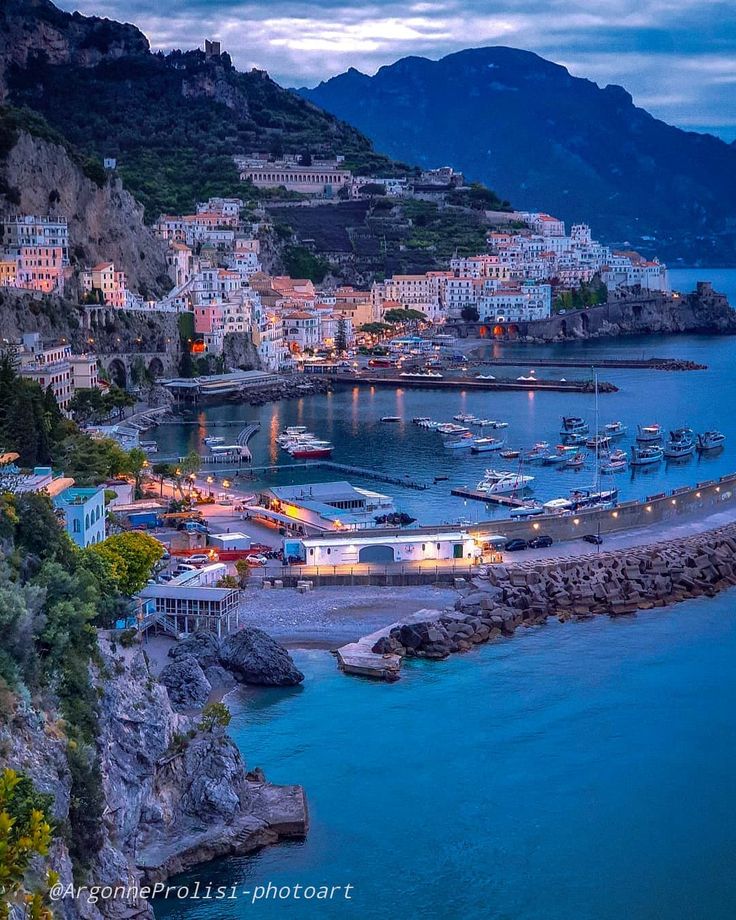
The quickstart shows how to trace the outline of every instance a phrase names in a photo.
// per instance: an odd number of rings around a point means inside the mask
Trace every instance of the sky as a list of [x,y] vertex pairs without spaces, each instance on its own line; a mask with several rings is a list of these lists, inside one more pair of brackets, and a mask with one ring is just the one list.
[[204,38],[219,39],[239,69],[262,68],[283,86],[312,86],[353,66],[367,74],[410,54],[435,59],[470,46],[505,45],[530,50],[567,67],[573,75],[590,78],[602,86],[612,82],[626,87],[638,104],[665,121],[691,130],[708,130],[728,140],[736,139],[736,2],[730,0],[451,0],[400,3],[389,0],[360,3],[347,0],[261,0],[114,0],[56,0],[61,8],[135,23],[145,32],[155,50],[202,46]]

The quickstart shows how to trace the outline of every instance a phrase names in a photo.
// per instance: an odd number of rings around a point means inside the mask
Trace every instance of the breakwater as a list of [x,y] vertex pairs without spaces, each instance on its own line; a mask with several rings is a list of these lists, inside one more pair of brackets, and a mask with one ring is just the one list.
[[638,548],[567,559],[559,558],[518,564],[489,566],[487,579],[477,581],[461,595],[452,610],[428,612],[422,622],[408,622],[387,628],[362,656],[363,674],[371,674],[371,663],[377,678],[397,680],[398,668],[386,669],[381,663],[385,655],[393,663],[397,657],[446,658],[452,653],[468,651],[476,644],[513,635],[517,628],[540,625],[553,615],[562,621],[586,619],[598,615],[623,616],[700,597],[715,597],[719,592],[736,585],[736,523],[686,539],[667,541]]
[[[596,390],[594,380],[564,380],[530,379],[522,380],[501,378],[497,379],[482,379],[466,377],[441,377],[421,376],[409,377],[356,374],[354,375],[335,375],[328,378],[334,383],[354,386],[387,387],[402,389],[410,389],[414,388],[444,390],[515,391],[519,392],[536,391],[583,393],[592,393]],[[602,394],[617,392],[619,388],[610,382],[598,381],[598,392]]]

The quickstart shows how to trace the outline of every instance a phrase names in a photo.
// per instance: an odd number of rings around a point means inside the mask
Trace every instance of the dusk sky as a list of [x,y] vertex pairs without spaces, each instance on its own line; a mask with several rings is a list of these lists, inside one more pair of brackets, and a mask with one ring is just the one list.
[[62,8],[136,23],[147,35],[154,49],[189,48],[201,45],[205,37],[220,39],[239,69],[262,68],[284,86],[313,85],[352,66],[368,73],[409,54],[437,58],[462,48],[499,44],[530,50],[567,67],[574,75],[588,77],[600,84],[617,83],[627,88],[637,103],[669,123],[698,130],[709,130],[729,140],[736,138],[736,3],[717,0],[450,0],[402,4],[389,0],[365,4],[331,0],[308,3],[297,0],[158,0],[56,0]]

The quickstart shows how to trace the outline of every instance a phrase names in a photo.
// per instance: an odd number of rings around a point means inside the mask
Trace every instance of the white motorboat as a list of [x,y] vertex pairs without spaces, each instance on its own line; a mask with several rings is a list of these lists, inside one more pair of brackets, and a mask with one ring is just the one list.
[[528,461],[533,461],[542,460],[547,453],[549,448],[549,442],[541,441],[533,445],[524,457]]
[[547,501],[543,505],[545,512],[554,513],[560,513],[572,510],[573,504],[570,500],[562,498],[558,498]]
[[544,506],[539,503],[532,501],[526,502],[523,505],[512,508],[509,513],[511,518],[523,518],[535,516],[542,514],[545,512]]
[[384,416],[379,420],[384,423],[397,423],[401,421],[401,417],[397,416]]
[[697,449],[700,453],[721,449],[725,444],[726,437],[719,431],[713,430],[697,435]]
[[661,441],[662,436],[662,427],[658,424],[651,424],[653,425],[643,426],[639,425],[637,430],[636,441],[643,443],[649,443]]
[[220,436],[206,436],[204,440],[205,445],[209,446],[224,443],[225,438]]
[[641,467],[650,466],[661,462],[664,456],[664,452],[662,447],[658,445],[643,447],[632,446],[630,463],[632,467]]
[[627,431],[627,426],[620,421],[615,421],[607,424],[604,427],[604,435],[610,439],[618,438],[626,435]]
[[529,488],[531,484],[534,480],[534,476],[524,475],[517,473],[507,473],[504,477],[488,483],[488,489],[478,489],[485,492],[490,495],[497,494],[511,494]]
[[453,416],[453,420],[458,422],[467,423],[473,423],[477,421],[475,416],[471,414],[465,413],[459,413]]
[[664,447],[664,457],[670,460],[684,459],[695,454],[695,436],[692,429],[683,427],[671,431],[669,438]]
[[448,449],[458,450],[467,449],[472,449],[474,440],[471,436],[467,435],[456,439],[446,439],[444,442],[444,447]]
[[490,437],[472,438],[472,449],[474,453],[480,453],[501,450],[503,447],[505,442]]
[[610,446],[610,437],[598,434],[589,438],[586,442],[586,447],[597,452],[601,452],[607,450]]

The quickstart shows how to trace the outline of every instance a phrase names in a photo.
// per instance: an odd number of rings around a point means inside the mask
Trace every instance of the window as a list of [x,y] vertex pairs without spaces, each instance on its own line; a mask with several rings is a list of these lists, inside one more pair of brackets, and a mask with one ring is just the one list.
[[73,532],[75,533],[79,533],[80,531],[80,523],[78,519],[73,520]]

